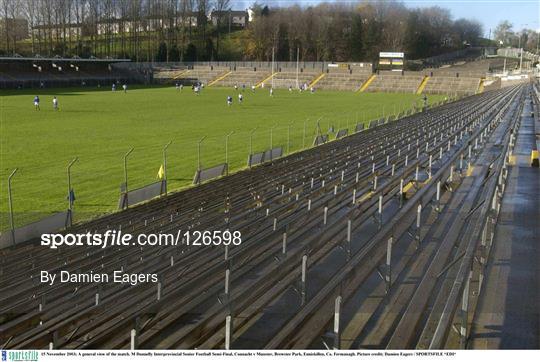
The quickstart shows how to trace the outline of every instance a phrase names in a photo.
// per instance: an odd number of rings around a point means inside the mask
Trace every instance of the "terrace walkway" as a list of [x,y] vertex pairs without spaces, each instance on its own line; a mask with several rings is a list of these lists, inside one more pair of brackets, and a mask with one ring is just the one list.
[[515,151],[515,165],[509,167],[508,183],[501,206],[501,211],[495,233],[493,255],[487,266],[487,278],[484,291],[479,303],[468,347],[474,349],[540,349],[540,263],[540,223],[540,169],[530,167],[530,153],[535,144],[534,118],[529,116],[532,109],[528,98],[522,114],[522,123],[517,136]]

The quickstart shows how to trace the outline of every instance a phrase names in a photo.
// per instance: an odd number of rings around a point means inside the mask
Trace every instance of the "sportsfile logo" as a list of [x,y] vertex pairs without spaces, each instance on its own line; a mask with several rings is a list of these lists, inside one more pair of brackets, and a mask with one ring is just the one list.
[[2,350],[2,362],[6,361],[15,362],[33,362],[38,361],[39,353],[34,350],[24,350],[10,351]]

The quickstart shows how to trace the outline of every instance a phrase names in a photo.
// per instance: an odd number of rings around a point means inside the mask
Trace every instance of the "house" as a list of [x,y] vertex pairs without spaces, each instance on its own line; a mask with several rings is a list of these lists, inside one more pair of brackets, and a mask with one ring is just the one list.
[[123,19],[125,20],[117,19],[112,19],[108,21],[100,21],[97,25],[97,34],[100,35],[109,33],[116,34],[123,32],[125,33],[147,31],[158,31],[162,29],[168,29],[171,27],[186,25],[185,26],[191,25],[193,27],[197,27],[197,13],[190,12],[183,16],[180,12],[174,17],[149,16],[139,20]]
[[116,19],[110,19],[112,20],[105,21],[101,21],[97,23],[97,35],[112,34],[118,34],[120,30],[120,22]]
[[177,14],[176,23],[177,21],[177,26],[183,26],[181,25],[187,26],[196,27],[198,23],[198,13],[196,12],[186,12],[183,16],[181,12],[178,12]]
[[214,26],[217,26],[219,20],[222,26],[236,27],[245,28],[248,23],[249,19],[248,12],[246,11],[236,11],[230,10],[220,11],[214,10],[211,12],[210,19]]
[[[153,16],[145,17],[137,20],[112,18],[101,20],[96,23],[66,24],[37,25],[32,28],[32,31],[36,37],[44,36],[45,34],[50,35],[54,38],[65,38],[82,36],[114,34],[150,31],[158,31],[162,29],[167,29],[172,26],[188,26],[197,27],[198,14],[194,12],[189,12],[185,14],[179,13],[171,18],[167,17]],[[0,29],[2,24],[0,21]]]
[[45,34],[49,35],[53,38],[75,38],[88,35],[87,29],[82,24],[78,23],[73,23],[71,24],[64,24],[66,25],[59,24],[45,25],[45,24],[33,26],[32,29],[34,36],[38,37],[45,36]]

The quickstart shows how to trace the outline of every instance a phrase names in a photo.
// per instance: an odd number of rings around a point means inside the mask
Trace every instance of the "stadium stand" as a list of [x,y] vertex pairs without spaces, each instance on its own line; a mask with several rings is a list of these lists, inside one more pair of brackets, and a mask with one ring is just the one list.
[[187,72],[188,68],[187,66],[176,66],[174,67],[156,67],[154,70],[154,80],[160,83],[168,83],[178,78],[183,74]]
[[465,49],[459,50],[452,52],[442,54],[421,60],[424,66],[434,68],[447,65],[451,65],[466,62],[471,62],[480,59],[485,54],[486,50],[481,47],[471,47]]
[[[500,57],[490,58],[480,59],[473,61],[464,61],[458,62],[450,66],[444,66],[434,69],[425,69],[424,74],[430,77],[425,86],[423,93],[434,94],[465,95],[470,95],[487,90],[497,89],[501,85],[500,81],[494,81],[493,79],[484,84],[484,80],[491,72],[498,72],[502,71],[504,67],[505,59]],[[518,62],[514,59],[506,59],[506,70],[509,71],[518,67]],[[484,87],[487,83],[488,87]]]
[[357,91],[361,86],[369,77],[371,74],[371,67],[351,67],[347,68],[329,67],[324,77],[317,82],[315,86],[320,89],[342,90]]
[[501,88],[518,85],[520,84],[530,82],[529,77],[525,76],[515,75],[510,75],[505,77],[499,78],[501,82],[500,88],[501,86]]
[[218,86],[232,87],[236,85],[240,88],[243,84],[247,87],[255,86],[264,79],[270,76],[271,72],[271,69],[265,68],[259,69],[255,67],[237,67],[231,71],[231,73],[221,80],[214,84]]
[[54,58],[23,58],[19,59],[5,58],[0,58],[0,88],[25,88],[56,87],[77,86],[86,85],[90,86],[101,85],[106,85],[116,82],[135,82],[140,81],[139,74],[118,69],[112,66],[113,60],[102,60]]
[[197,83],[201,83],[207,85],[214,80],[228,72],[230,68],[223,66],[201,65],[195,65],[191,66],[154,67],[154,79],[163,84],[170,84],[179,83],[185,85],[192,85]]
[[[276,75],[274,75],[273,80],[267,81],[273,83],[274,88],[288,88],[289,86],[295,88],[296,86],[297,75],[296,70],[283,70],[279,69]],[[301,68],[298,73],[298,86],[305,84],[311,84],[311,82],[321,74],[321,71],[301,69]]]
[[[266,86],[272,85],[276,88],[296,87],[306,84],[315,88],[327,90],[430,94],[469,95],[499,86],[500,82],[492,83],[492,76],[506,68],[507,73],[519,67],[519,61],[511,58],[492,57],[466,61],[462,60],[436,68],[428,68],[421,71],[408,71],[402,72],[380,71],[374,74],[369,63],[350,63],[330,64],[322,62],[300,63],[297,82],[296,62],[276,62],[273,78],[271,62],[157,63],[132,63],[127,60],[99,59],[27,58],[0,58],[0,88],[16,88],[39,87],[43,84],[48,87],[109,85],[114,82],[171,84],[180,83],[186,85],[202,83],[208,86],[225,87],[259,86],[263,80]],[[505,78],[505,84],[518,83],[511,79],[507,83]]]
[[[498,58],[494,58],[490,59],[489,70],[492,72],[497,72],[510,71],[514,70],[519,69],[519,60],[510,58],[496,57]],[[525,64],[525,60],[523,63]]]
[[382,92],[405,93],[415,93],[424,79],[424,74],[408,72],[403,74],[394,72],[380,72],[366,89],[365,92]]
[[[494,57],[482,59],[474,61],[464,61],[458,62],[452,65],[445,65],[438,68],[427,68],[423,71],[428,75],[460,76],[475,77],[482,77],[489,73],[501,72],[504,70],[511,71],[519,69],[519,59],[514,58]],[[527,69],[529,66],[529,61],[523,61],[523,69]]]
[[430,78],[425,87],[423,93],[432,94],[444,94],[464,96],[475,94],[479,88],[480,78],[476,77],[461,77],[437,76],[429,77]]
[[484,91],[487,91],[499,89],[501,88],[501,80],[500,78],[496,78],[494,79],[486,80],[484,83]]

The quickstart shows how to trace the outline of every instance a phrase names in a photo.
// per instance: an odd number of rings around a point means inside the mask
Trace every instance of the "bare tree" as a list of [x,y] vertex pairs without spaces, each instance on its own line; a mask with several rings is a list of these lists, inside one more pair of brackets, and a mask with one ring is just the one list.
[[[219,49],[220,43],[221,27],[224,13],[226,10],[230,10],[229,5],[230,7],[230,0],[216,0],[216,4],[215,9],[217,13],[217,17],[216,30],[217,34],[216,45],[216,59],[220,60],[219,59]],[[230,15],[229,13],[229,28],[230,26],[230,21],[231,23]]]
[[500,42],[504,45],[508,45],[514,34],[512,30],[513,29],[513,25],[508,21],[501,21],[497,26],[494,31],[494,35],[495,39],[496,40]]
[[[226,48],[223,40],[226,21],[231,21],[229,11],[233,3],[229,0],[0,0],[0,13],[4,29],[0,35],[0,49],[5,53],[25,50],[13,25],[17,16],[26,18],[31,29],[31,53],[59,54],[66,55],[127,56],[137,61],[189,59],[208,60],[223,58]],[[308,6],[271,7],[253,4],[254,20],[239,35],[243,48],[239,51],[227,51],[241,59],[270,60],[273,47],[279,60],[295,60],[298,49],[302,60],[374,60],[381,50],[403,51],[412,57],[425,57],[477,44],[482,32],[481,24],[467,19],[452,21],[449,11],[440,7],[418,8],[407,8],[398,0],[378,1],[356,1],[349,2],[331,2]],[[538,43],[538,34],[528,30],[519,38],[512,31],[511,23],[503,22],[495,31],[495,37],[510,45],[521,39],[525,47],[533,50]],[[211,9],[214,13],[213,20],[215,28],[208,27],[208,16]],[[196,28],[193,20],[196,16]]]

